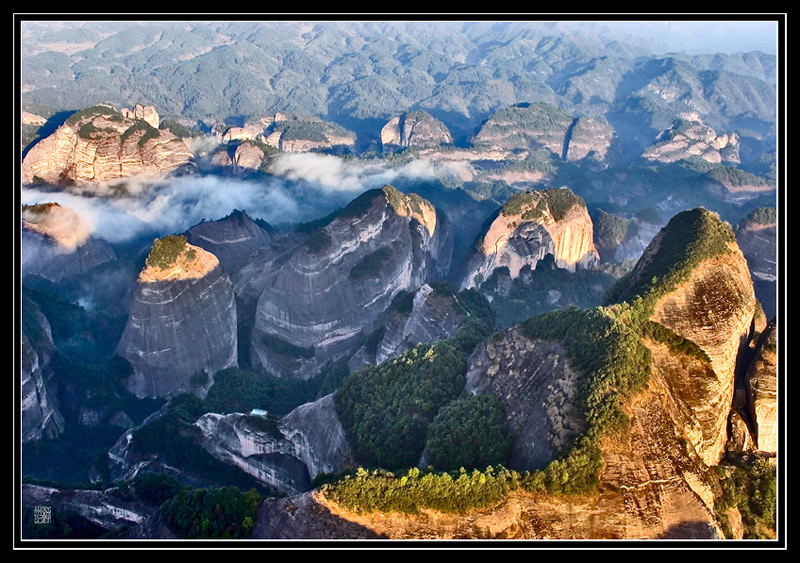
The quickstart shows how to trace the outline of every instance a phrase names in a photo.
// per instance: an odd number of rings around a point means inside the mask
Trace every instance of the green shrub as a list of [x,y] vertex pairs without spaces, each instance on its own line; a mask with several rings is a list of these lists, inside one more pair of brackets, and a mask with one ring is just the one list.
[[457,470],[461,467],[482,469],[491,466],[503,465],[507,463],[513,439],[505,425],[505,414],[499,400],[494,395],[471,395],[453,401],[441,409],[432,422],[427,432],[426,445],[432,464],[436,469],[448,471]]
[[741,514],[744,528],[743,539],[775,539],[777,493],[776,468],[766,459],[745,454],[731,459],[731,465],[718,466],[723,477],[720,481],[722,488],[722,495],[714,501],[718,518],[723,522],[723,527],[728,529],[726,511],[730,508],[737,508]]
[[160,239],[156,239],[146,260],[146,265],[163,270],[172,266],[186,247],[187,243],[185,236],[181,235],[171,235]]
[[248,538],[259,506],[263,499],[254,488],[244,493],[234,487],[197,489],[186,488],[162,505],[159,511],[168,527],[181,538],[223,539]]
[[475,470],[468,472],[464,468],[452,473],[422,472],[415,467],[400,475],[382,470],[368,471],[360,467],[355,473],[323,485],[322,489],[325,495],[344,507],[359,513],[382,512],[393,512],[416,514],[420,509],[425,508],[447,513],[463,514],[473,509],[482,509],[497,505],[508,497],[509,492],[518,486],[518,474],[501,467],[488,467],[483,471]]
[[335,395],[336,411],[351,441],[356,459],[369,466],[396,469],[414,465],[422,453],[427,428],[441,407],[456,397],[463,390],[465,365],[463,355],[447,342],[441,341],[433,344],[421,344],[399,356],[376,366],[355,372],[346,377]]

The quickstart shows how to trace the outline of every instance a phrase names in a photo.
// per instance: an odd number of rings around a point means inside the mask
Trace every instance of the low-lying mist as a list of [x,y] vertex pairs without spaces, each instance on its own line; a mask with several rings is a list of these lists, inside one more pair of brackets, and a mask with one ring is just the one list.
[[86,225],[92,235],[112,243],[122,243],[148,235],[161,236],[183,232],[204,220],[217,220],[237,209],[277,226],[286,226],[320,217],[346,204],[364,191],[400,180],[429,180],[446,171],[437,169],[428,161],[413,161],[395,169],[380,161],[364,162],[317,154],[285,154],[276,158],[270,168],[270,174],[247,180],[213,175],[180,177],[156,182],[139,182],[129,179],[124,181],[124,190],[110,185],[82,188],[82,192],[45,190],[37,187],[26,186],[21,189],[21,204],[26,205],[55,202],[74,211]]

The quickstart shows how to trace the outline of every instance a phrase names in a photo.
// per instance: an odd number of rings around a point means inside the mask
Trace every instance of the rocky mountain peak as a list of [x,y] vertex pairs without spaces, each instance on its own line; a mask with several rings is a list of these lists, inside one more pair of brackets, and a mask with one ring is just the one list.
[[394,117],[381,129],[380,136],[382,146],[385,150],[398,147],[427,147],[453,143],[452,136],[446,126],[426,112],[420,110],[416,111],[406,112]]
[[143,283],[151,283],[172,280],[181,280],[202,278],[219,265],[219,261],[215,255],[197,246],[189,244],[184,235],[172,235],[154,241],[144,269],[139,274],[139,281]]
[[713,129],[701,121],[697,113],[692,113],[683,114],[657,136],[653,145],[646,149],[642,156],[647,160],[669,163],[697,156],[710,163],[720,163],[724,162],[739,163],[739,136],[733,132],[719,134]]
[[34,205],[25,205],[22,209],[22,222],[23,228],[42,235],[53,241],[66,250],[74,250],[88,239],[90,234],[87,226],[75,212],[56,203],[43,203]]
[[397,214],[403,217],[410,217],[425,226],[431,237],[435,232],[437,219],[436,210],[432,204],[418,195],[413,193],[406,194],[387,184],[381,189],[391,207]]
[[462,288],[478,286],[498,268],[507,267],[512,278],[516,277],[525,265],[533,267],[548,254],[552,254],[558,266],[573,271],[578,267],[589,267],[599,260],[593,241],[593,225],[583,200],[566,188],[530,192],[513,196],[499,211],[496,217],[479,237],[474,250],[467,258],[461,277]]
[[143,120],[150,124],[153,128],[158,129],[160,121],[159,115],[154,106],[146,106],[137,103],[132,110],[125,108],[119,111],[123,117]]
[[157,176],[169,173],[193,161],[193,157],[185,143],[170,132],[158,129],[153,123],[158,123],[158,114],[153,110],[140,106],[132,110],[117,111],[112,105],[99,104],[74,113],[55,132],[32,147],[23,160],[21,178],[23,183],[42,182],[55,185],[96,183],[135,176]]

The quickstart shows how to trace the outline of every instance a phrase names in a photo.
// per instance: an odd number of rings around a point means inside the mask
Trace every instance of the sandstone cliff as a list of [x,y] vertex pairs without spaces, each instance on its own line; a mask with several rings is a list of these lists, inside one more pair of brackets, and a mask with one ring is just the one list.
[[116,259],[116,254],[107,242],[90,236],[88,227],[72,210],[55,203],[47,203],[22,207],[22,263],[24,276],[36,275],[54,282],[83,275],[99,265]]
[[351,372],[364,367],[380,364],[387,360],[398,356],[418,344],[433,342],[453,337],[460,326],[471,314],[460,301],[455,287],[448,283],[439,282],[431,285],[425,284],[413,292],[400,294],[385,314],[385,325],[368,337],[366,342],[348,362]]
[[297,494],[308,489],[313,479],[321,473],[338,473],[352,466],[353,461],[343,428],[337,417],[332,394],[314,402],[301,405],[279,420],[272,431],[265,431],[264,426],[269,424],[255,417],[242,414],[206,414],[195,423],[204,433],[200,445],[211,454],[222,461],[236,466],[274,489],[291,494]]
[[778,365],[777,354],[777,328],[774,321],[768,326],[758,341],[755,351],[755,356],[747,372],[747,378],[750,389],[750,412],[754,419],[755,432],[753,438],[755,449],[770,455],[776,455],[779,446],[778,421],[777,369]]
[[500,110],[492,114],[473,139],[475,146],[488,146],[497,149],[513,150],[528,149],[547,149],[561,159],[572,161],[587,158],[601,162],[605,161],[614,133],[613,128],[607,123],[594,118],[576,117],[561,109],[545,103],[521,104]]
[[167,397],[193,390],[192,378],[204,370],[209,378],[218,370],[237,365],[237,349],[236,310],[231,282],[214,255],[198,247],[187,244],[184,237],[166,237],[155,242],[146,266],[140,273],[131,302],[129,317],[116,352],[131,362],[135,372],[128,380],[128,389],[140,397]]
[[253,221],[244,211],[235,210],[229,215],[216,221],[203,222],[193,227],[187,231],[186,236],[188,242],[209,252],[218,258],[223,269],[228,272],[250,255],[267,245],[274,239],[277,234],[275,230],[265,224],[266,230]]
[[710,163],[739,163],[739,136],[735,133],[723,133],[718,135],[713,129],[702,123],[696,113],[683,114],[671,126],[660,133],[656,138],[653,145],[647,148],[642,155],[646,159],[663,163],[669,163],[697,156]]
[[310,231],[304,244],[293,247],[278,260],[264,266],[257,275],[260,279],[247,282],[247,286],[263,288],[258,298],[250,341],[250,360],[254,367],[286,376],[308,378],[329,360],[351,350],[363,335],[371,331],[378,315],[386,309],[399,291],[417,287],[429,279],[441,279],[448,270],[452,251],[452,232],[446,218],[427,201],[413,194],[403,194],[389,185],[381,189],[364,193],[324,224],[319,224]]
[[75,113],[51,135],[38,143],[29,150],[22,163],[21,179],[24,184],[42,182],[55,185],[96,183],[132,177],[159,177],[193,164],[193,157],[185,143],[170,132],[159,130],[143,118],[156,122],[158,117],[146,112],[140,117],[133,112],[127,112],[127,117],[109,105],[98,105]]
[[563,347],[557,342],[533,341],[525,337],[517,327],[497,334],[480,346],[471,356],[468,368],[465,392],[473,394],[492,394],[499,398],[505,411],[509,428],[515,437],[508,466],[519,471],[538,469],[548,463],[582,431],[585,425],[580,410],[577,406],[578,374],[568,363]]
[[776,313],[777,299],[777,253],[775,208],[759,208],[738,224],[736,232],[737,243],[746,259],[755,287],[756,294],[767,315],[771,316]]
[[[368,533],[390,538],[645,538],[722,539],[714,500],[720,489],[711,466],[718,464],[725,442],[737,361],[748,344],[755,311],[755,300],[746,266],[729,227],[703,209],[678,214],[653,240],[626,284],[622,302],[598,310],[553,313],[497,334],[476,349],[469,361],[466,392],[495,394],[503,403],[507,420],[516,433],[510,465],[522,468],[542,466],[571,446],[576,435],[596,436],[602,461],[596,490],[574,498],[512,491],[504,501],[489,509],[471,511],[466,517],[423,510],[414,515],[351,512],[325,497],[325,489],[294,498],[291,527],[305,537],[325,537],[313,515],[320,514],[329,522],[347,521],[341,528],[344,537],[365,537]],[[279,533],[274,523],[288,521],[277,504],[260,511],[257,529],[267,538]],[[625,421],[607,433],[596,425],[617,402]],[[568,465],[563,465],[564,479],[570,480]],[[584,411],[589,396],[594,407]]]
[[476,287],[491,276],[496,269],[502,267],[508,268],[511,278],[517,278],[522,267],[529,266],[535,269],[537,263],[548,254],[553,254],[557,266],[574,272],[577,267],[593,267],[599,260],[593,241],[593,226],[584,202],[566,188],[531,192],[512,197],[503,207],[497,216],[477,239],[474,249],[465,259],[458,277],[462,288]]
[[422,111],[412,111],[393,117],[381,130],[380,136],[382,148],[389,151],[393,148],[412,147],[428,147],[452,144],[453,140],[446,126],[426,112]]
[[48,506],[51,510],[51,514],[74,512],[94,523],[104,528],[112,530],[125,526],[132,526],[142,523],[152,512],[152,507],[145,506],[141,502],[129,500],[116,488],[110,488],[104,491],[96,490],[62,490],[37,485],[23,484],[21,499],[23,507]]
[[21,351],[21,384],[20,399],[21,413],[20,426],[21,438],[23,442],[54,438],[64,431],[64,419],[56,402],[56,395],[49,380],[51,375],[47,370],[55,350],[48,322],[34,303],[27,299],[23,299],[23,317]]
[[637,306],[654,322],[697,346],[699,350],[691,357],[672,354],[668,346],[653,344],[654,365],[671,383],[668,387],[687,437],[705,464],[712,465],[719,461],[724,451],[728,413],[732,401],[737,363],[751,335],[750,331],[756,310],[756,301],[752,282],[745,260],[729,226],[721,222],[717,216],[702,208],[678,213],[653,239],[631,274],[626,299],[631,300],[638,295]]

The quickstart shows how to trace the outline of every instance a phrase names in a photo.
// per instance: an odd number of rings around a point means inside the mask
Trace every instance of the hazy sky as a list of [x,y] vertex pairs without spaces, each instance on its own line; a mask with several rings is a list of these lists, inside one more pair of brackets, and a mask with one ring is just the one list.
[[758,50],[771,54],[776,54],[778,25],[778,21],[688,21],[622,21],[618,22],[606,21],[587,22],[594,31],[599,31],[606,27],[646,41],[653,47],[660,46],[666,51],[703,52],[720,52],[731,53]]

